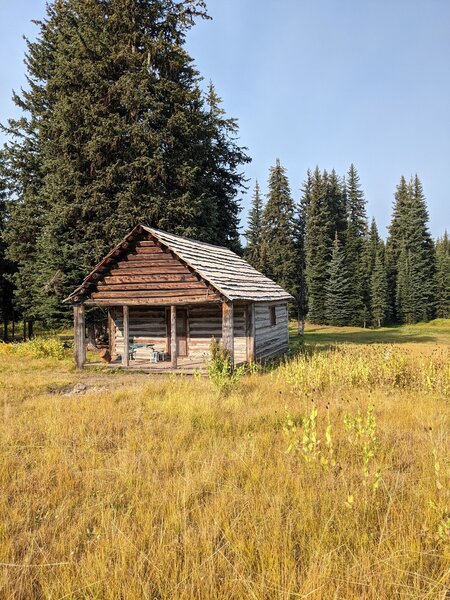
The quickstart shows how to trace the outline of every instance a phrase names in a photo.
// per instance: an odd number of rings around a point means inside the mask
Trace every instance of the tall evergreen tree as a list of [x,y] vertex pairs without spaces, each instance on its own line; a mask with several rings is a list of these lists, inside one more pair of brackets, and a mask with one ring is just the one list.
[[28,42],[27,65],[29,89],[14,97],[15,102],[25,112],[22,118],[10,121],[7,129],[12,139],[3,152],[7,170],[9,190],[16,198],[8,230],[9,255],[18,265],[17,292],[26,315],[53,324],[65,317],[67,309],[61,308],[61,298],[78,283],[83,275],[114,243],[139,222],[236,248],[239,244],[237,228],[239,205],[234,196],[245,183],[238,167],[249,159],[236,142],[237,127],[234,120],[225,118],[215,91],[211,86],[205,100],[199,88],[200,77],[184,47],[186,34],[197,18],[207,17],[203,0],[154,0],[147,2],[80,0],[58,0],[48,5],[46,18],[40,24],[37,41]]
[[346,216],[347,205],[345,189],[345,183],[341,181],[336,172],[334,168],[326,178],[327,190],[327,201],[329,209],[329,213],[331,218],[329,225],[330,234],[333,238],[337,232],[340,241],[343,243],[345,240],[345,234],[347,227],[347,214]]
[[326,320],[328,324],[338,326],[344,325],[348,324],[352,316],[351,293],[351,283],[349,275],[347,271],[345,256],[343,250],[341,249],[337,233],[336,232],[329,269],[329,278],[325,288],[326,294],[325,300]]
[[428,213],[425,199],[420,181],[417,175],[408,184],[402,179],[399,186],[393,218],[390,229],[387,251],[388,264],[390,268],[391,284],[395,283],[395,314],[398,321],[411,323],[432,318],[434,313],[435,283],[435,258],[434,245],[428,227]]
[[410,201],[410,192],[408,185],[404,176],[402,176],[395,192],[392,218],[388,230],[388,237],[386,243],[386,251],[385,260],[388,285],[388,301],[389,305],[388,309],[390,318],[396,323],[399,319],[396,299],[397,293],[397,284],[398,268],[400,257],[404,228],[408,213],[408,209]]
[[308,178],[304,185],[302,203],[306,212],[305,245],[306,278],[308,298],[308,320],[314,323],[326,323],[325,290],[329,275],[329,264],[331,257],[334,234],[333,217],[328,200],[327,191],[328,176],[317,167],[312,175],[308,173]]
[[241,165],[250,162],[250,158],[246,154],[246,150],[238,145],[238,124],[236,119],[226,117],[221,98],[217,95],[214,85],[210,82],[206,98],[207,112],[207,142],[208,150],[203,149],[206,164],[202,174],[202,189],[198,191],[206,198],[208,191],[217,216],[212,232],[212,241],[217,244],[227,246],[240,254],[241,248],[239,233],[239,215],[241,208],[237,196],[244,184],[243,174],[239,170]]
[[264,265],[263,272],[274,280],[296,298],[298,291],[298,275],[299,259],[296,241],[295,207],[292,197],[286,172],[277,158],[275,166],[270,169],[267,199],[263,214],[263,224],[262,241]]
[[13,306],[13,287],[11,282],[11,278],[13,270],[13,266],[6,256],[6,247],[3,236],[7,220],[7,199],[2,180],[0,179],[0,319],[3,323],[3,341],[9,341],[8,323],[14,319]]
[[450,318],[450,239],[446,230],[443,237],[436,241],[436,316],[439,318]]
[[352,163],[347,174],[346,183],[347,226],[345,240],[345,248],[347,268],[351,280],[350,299],[352,310],[352,324],[360,324],[367,319],[369,290],[367,284],[367,279],[364,275],[364,266],[363,261],[364,247],[368,229],[365,198],[361,189],[359,176],[356,169]]
[[312,183],[312,174],[308,168],[307,177],[302,188],[302,195],[297,208],[296,223],[296,243],[299,260],[298,275],[297,309],[298,329],[298,334],[304,335],[304,329],[305,321],[308,311],[308,298],[306,268],[306,232],[311,195]]
[[247,261],[255,268],[261,271],[264,267],[261,255],[262,233],[263,204],[258,181],[256,180],[252,199],[252,203],[248,219],[248,227],[245,233],[245,237],[247,238],[247,246],[244,255]]
[[384,263],[383,249],[382,245],[379,245],[376,251],[375,259],[370,280],[370,307],[372,319],[377,326],[380,327],[386,318],[388,309],[388,291],[387,278]]
[[[362,269],[361,273],[362,281],[362,289],[364,290],[363,303],[367,307],[368,315],[370,320],[375,320],[372,313],[372,276],[375,269],[378,253],[384,268],[384,243],[380,237],[375,219],[372,218],[370,228],[364,242],[362,257]],[[383,319],[387,316],[384,313]]]
[[428,227],[429,217],[426,201],[422,185],[419,178],[416,173],[411,183],[412,191],[412,208],[411,212],[412,224],[412,228],[411,245],[416,248],[416,253],[419,258],[418,267],[420,271],[419,275],[420,283],[420,306],[417,312],[417,318],[421,320],[429,320],[433,318],[435,311],[435,299],[436,293],[435,284],[436,264],[435,245]]

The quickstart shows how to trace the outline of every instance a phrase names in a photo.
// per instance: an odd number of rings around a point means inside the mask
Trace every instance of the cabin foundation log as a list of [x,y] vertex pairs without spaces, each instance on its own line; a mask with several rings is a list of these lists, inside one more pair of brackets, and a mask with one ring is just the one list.
[[222,341],[224,349],[229,352],[232,366],[234,366],[234,315],[233,304],[230,302],[222,302]]
[[123,307],[123,345],[122,364],[125,368],[129,366],[129,308],[126,304]]
[[171,367],[175,369],[177,366],[177,337],[176,333],[177,329],[176,308],[176,305],[171,305],[170,309],[171,327],[170,353],[171,359]]
[[85,307],[81,304],[77,305],[74,305],[74,356],[76,368],[80,370],[83,369],[86,361],[86,349],[85,326]]

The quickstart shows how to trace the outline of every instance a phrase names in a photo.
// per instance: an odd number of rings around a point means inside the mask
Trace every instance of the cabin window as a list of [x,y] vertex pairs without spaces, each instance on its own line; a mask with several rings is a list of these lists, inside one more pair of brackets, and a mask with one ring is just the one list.
[[270,313],[270,326],[272,327],[276,325],[276,308],[275,306],[271,306],[269,307]]

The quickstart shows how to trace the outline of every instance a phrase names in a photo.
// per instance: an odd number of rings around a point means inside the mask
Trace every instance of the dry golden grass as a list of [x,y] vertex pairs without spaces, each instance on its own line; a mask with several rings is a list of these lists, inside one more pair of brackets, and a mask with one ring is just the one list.
[[[3,350],[0,364],[0,599],[106,599],[337,599],[446,598],[450,584],[449,445],[449,348],[443,345],[409,344],[400,346],[343,346],[300,356],[269,372],[245,376],[226,394],[221,394],[205,379],[73,371],[68,360],[24,358]],[[79,380],[92,387],[84,394],[64,395]],[[307,424],[317,408],[316,438]],[[368,408],[373,404],[376,423],[365,423]],[[348,425],[360,413],[362,421]]]

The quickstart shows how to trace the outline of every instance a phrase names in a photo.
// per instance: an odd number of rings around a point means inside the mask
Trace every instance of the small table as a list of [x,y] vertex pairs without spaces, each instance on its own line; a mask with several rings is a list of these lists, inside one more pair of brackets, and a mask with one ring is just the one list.
[[154,352],[154,344],[129,344],[129,360],[135,360],[136,351],[141,348],[150,348],[152,352],[152,356]]

